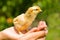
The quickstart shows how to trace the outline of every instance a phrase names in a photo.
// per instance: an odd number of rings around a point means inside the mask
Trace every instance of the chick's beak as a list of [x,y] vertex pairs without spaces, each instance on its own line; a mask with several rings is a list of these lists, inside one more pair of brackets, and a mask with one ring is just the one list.
[[42,10],[40,10],[40,13],[42,13]]

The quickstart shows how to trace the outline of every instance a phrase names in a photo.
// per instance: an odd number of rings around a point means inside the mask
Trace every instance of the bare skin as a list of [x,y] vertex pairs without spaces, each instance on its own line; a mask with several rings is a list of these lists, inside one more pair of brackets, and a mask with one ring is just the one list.
[[[33,28],[29,31],[27,33],[24,34],[18,34],[18,33],[16,33],[16,31],[14,30],[14,27],[11,27],[6,29],[2,31],[0,33],[2,33],[2,35],[4,35],[6,38],[9,38],[10,40],[45,40],[45,36],[48,32],[47,32],[47,29],[46,30],[47,26],[46,23],[44,21],[40,21],[38,27],[35,28]],[[2,40],[3,39],[3,37],[0,38],[0,40]],[[43,29],[43,30],[42,30]],[[42,36],[43,36],[43,37]],[[42,38],[41,37],[42,37]]]

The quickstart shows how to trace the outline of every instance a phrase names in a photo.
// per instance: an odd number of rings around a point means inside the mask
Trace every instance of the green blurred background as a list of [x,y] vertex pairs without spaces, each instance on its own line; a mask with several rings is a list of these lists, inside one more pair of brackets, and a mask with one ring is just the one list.
[[37,16],[36,20],[34,21],[33,26],[37,25],[37,23],[39,20],[43,20],[47,22],[48,28],[49,31],[47,36],[46,39],[47,40],[60,40],[60,0],[0,0],[0,31],[12,26],[13,26],[13,18],[21,14],[21,13],[25,13],[26,10],[30,7],[36,5],[40,6],[43,12]]

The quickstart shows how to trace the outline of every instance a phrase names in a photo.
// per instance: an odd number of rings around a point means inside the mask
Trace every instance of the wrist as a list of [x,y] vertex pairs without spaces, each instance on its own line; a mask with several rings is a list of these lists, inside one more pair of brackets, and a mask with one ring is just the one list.
[[0,33],[0,40],[3,39],[3,36],[1,32]]
[[5,39],[6,39],[6,35],[5,37],[4,33],[0,32],[0,40]]

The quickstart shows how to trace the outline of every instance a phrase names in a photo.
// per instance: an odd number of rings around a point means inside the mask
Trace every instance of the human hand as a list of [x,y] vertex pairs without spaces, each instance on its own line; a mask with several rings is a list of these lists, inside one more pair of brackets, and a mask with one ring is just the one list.
[[[34,28],[30,30],[30,31],[24,34],[18,34],[18,33],[16,33],[16,31],[14,30],[14,27],[9,28],[2,31],[3,34],[6,35],[7,37],[10,38],[11,40],[35,40],[36,38],[37,40],[43,39],[44,40],[44,37],[42,38],[37,39],[38,37],[41,37],[47,34],[46,32],[47,30],[45,29],[46,28],[46,24],[43,24],[40,22],[37,28]],[[42,30],[41,29],[44,29],[45,31]],[[44,27],[43,25],[45,25]],[[42,25],[41,24],[42,24]],[[41,30],[41,31],[40,30]],[[35,32],[36,31],[36,32]]]
[[45,40],[45,38],[48,32],[46,23],[44,21],[40,21],[38,27],[32,29],[25,35],[26,36],[20,39],[24,40],[24,38],[27,40]]

